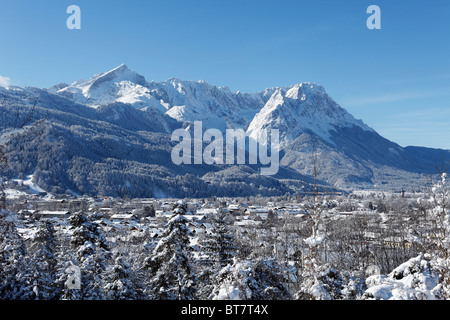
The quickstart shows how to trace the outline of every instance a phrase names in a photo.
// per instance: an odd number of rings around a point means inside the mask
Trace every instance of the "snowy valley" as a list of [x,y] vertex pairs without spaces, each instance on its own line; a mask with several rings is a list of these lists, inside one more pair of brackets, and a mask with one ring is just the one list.
[[[449,190],[444,174],[427,193],[394,193],[375,191],[357,191],[347,194],[328,194],[320,192],[306,196],[252,197],[188,199],[138,199],[71,197],[58,198],[8,192],[0,217],[1,274],[0,295],[2,299],[29,300],[67,299],[72,300],[348,300],[447,300],[450,294],[449,267]],[[70,287],[71,281],[78,282],[79,287]]]
[[[310,155],[319,154],[323,165],[319,179],[326,188],[347,191],[354,189],[377,189],[399,192],[403,189],[413,191],[422,188],[430,174],[435,173],[435,162],[449,156],[450,151],[413,146],[404,148],[384,138],[360,120],[356,119],[330,97],[321,85],[305,82],[285,88],[269,88],[257,93],[232,92],[227,88],[214,86],[203,81],[186,81],[173,78],[163,82],[148,81],[125,65],[121,65],[113,70],[95,75],[88,80],[78,80],[71,85],[60,84],[48,89],[12,87],[6,88],[0,87],[1,103],[4,113],[1,119],[2,139],[9,157],[9,164],[3,174],[10,180],[33,175],[33,183],[52,194],[150,198],[167,197],[206,197],[211,196],[258,195],[267,196],[311,192],[313,169]],[[170,139],[173,131],[182,128],[192,132],[193,122],[202,122],[203,130],[215,129],[225,133],[226,129],[242,129],[248,138],[258,141],[262,146],[267,142],[265,133],[274,128],[280,132],[280,169],[276,175],[263,178],[259,173],[260,165],[174,165],[170,158],[175,143]],[[18,134],[16,126],[27,120],[28,115],[32,115],[30,125],[20,129],[29,134]]]
[[[235,92],[200,81],[186,81],[173,78],[163,82],[149,81],[123,64],[114,69],[71,84],[59,84],[48,89],[14,87],[0,88],[2,113],[0,139],[0,158],[2,165],[0,211],[0,299],[11,300],[392,300],[446,300],[450,298],[450,193],[444,160],[449,158],[450,151],[411,146],[405,148],[382,137],[362,121],[356,119],[328,95],[321,85],[306,82],[283,88],[271,88],[255,93]],[[258,164],[233,165],[219,164],[177,165],[171,161],[172,131],[179,129],[192,130],[193,123],[201,121],[205,129],[240,129],[264,146],[264,132],[272,128],[280,131],[280,171],[274,176],[261,176]]]

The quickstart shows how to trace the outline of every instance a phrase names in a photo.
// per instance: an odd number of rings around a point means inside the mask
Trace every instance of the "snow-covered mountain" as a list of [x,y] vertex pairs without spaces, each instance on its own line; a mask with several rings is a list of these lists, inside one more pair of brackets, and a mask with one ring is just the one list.
[[288,88],[277,88],[261,110],[253,119],[248,128],[247,133],[257,141],[262,141],[265,139],[267,130],[273,128],[280,130],[281,138],[280,136],[281,149],[285,148],[291,142],[304,133],[311,132],[333,145],[332,132],[339,128],[347,128],[358,127],[365,131],[371,132],[374,131],[360,120],[357,120],[329,97],[322,86],[310,83],[301,83]]
[[283,153],[281,163],[287,167],[293,168],[302,174],[311,174],[310,157],[311,152],[321,153],[324,162],[323,179],[341,188],[352,183],[371,185],[385,182],[378,172],[385,172],[379,168],[387,167],[402,171],[396,176],[401,176],[404,172],[423,172],[433,168],[432,162],[437,152],[426,154],[432,157],[420,156],[382,137],[362,121],[355,118],[332,99],[320,84],[306,82],[283,88],[277,87],[253,93],[231,92],[227,87],[218,87],[202,81],[185,81],[174,78],[161,82],[147,82],[144,77],[131,70],[124,64],[108,72],[98,74],[86,81],[78,81],[69,86],[60,87],[54,92],[75,102],[97,108],[102,105],[117,102],[125,103],[141,110],[156,110],[183,124],[202,120],[204,129],[215,128],[224,131],[228,128],[243,128],[248,136],[266,145],[269,129],[278,129],[280,134],[280,149]]
[[233,126],[244,127],[248,125],[250,120],[264,104],[267,99],[264,93],[260,94],[250,94],[232,93],[227,87],[217,87],[202,81],[185,81],[173,78],[163,82],[147,82],[144,77],[129,69],[127,65],[123,64],[111,71],[97,74],[88,80],[79,80],[70,85],[58,85],[49,89],[50,92],[63,96],[75,102],[95,108],[117,102],[129,104],[138,109],[155,109],[165,113],[178,121],[186,122],[193,121],[205,121],[206,126],[222,129]]
[[[45,120],[46,126],[39,135],[10,141],[11,147],[10,167],[6,173],[12,178],[33,175],[35,182],[44,189],[66,192],[112,195],[153,196],[226,195],[295,193],[308,187],[312,170],[311,153],[318,154],[323,167],[319,178],[332,186],[340,188],[363,187],[416,188],[425,174],[433,173],[435,160],[440,160],[443,154],[450,156],[450,151],[410,147],[404,148],[384,138],[360,120],[356,119],[330,97],[321,85],[306,82],[283,88],[277,87],[254,93],[231,92],[228,88],[215,86],[202,81],[187,81],[174,78],[161,82],[149,81],[123,64],[113,70],[95,75],[87,80],[79,80],[70,85],[60,84],[48,89],[12,87],[8,89],[0,87],[0,95],[6,97],[3,107],[8,111],[0,121],[3,128],[13,128],[21,116],[25,116],[38,100],[33,116],[34,120]],[[216,128],[222,130],[229,128],[242,128],[253,138],[264,144],[269,129],[278,129],[280,134],[280,169],[277,175],[270,177],[261,177],[256,166],[175,166],[170,159],[172,147],[171,134],[175,128],[188,128],[193,121],[203,121],[203,129]]]
[[96,108],[102,105],[112,104],[117,102],[129,104],[141,108],[149,106],[158,107],[159,105],[158,101],[150,94],[150,90],[146,87],[147,83],[144,77],[131,70],[124,64],[123,64],[112,70],[107,72],[97,74],[88,80],[78,80],[70,85],[62,87],[61,84],[51,88],[50,91],[70,99],[74,102],[90,106]]
[[374,131],[361,121],[356,119],[333,101],[326,93],[322,86],[310,83],[301,83],[285,88],[269,88],[261,92],[251,93],[232,92],[226,87],[219,87],[209,84],[204,81],[185,81],[174,78],[161,82],[147,82],[144,77],[129,69],[124,63],[109,72],[96,74],[90,80],[79,80],[71,85],[65,86],[58,85],[50,90],[75,102],[96,108],[117,102],[129,104],[138,109],[156,109],[181,122],[204,121],[204,128],[215,128],[223,130],[227,128],[244,128],[251,137],[258,138],[261,142],[265,131],[269,128],[278,128],[282,133],[282,147],[293,141],[302,133],[311,131],[331,143],[330,132],[337,127],[351,127],[355,125],[367,131]]
[[151,91],[160,94],[158,96],[167,108],[166,114],[177,120],[182,122],[203,121],[205,128],[215,128],[223,130],[227,128],[244,128],[248,126],[249,122],[265,103],[265,96],[258,94],[242,94],[239,92],[233,93],[226,87],[217,87],[202,81],[184,81],[172,78],[167,81],[160,83],[153,82],[148,86],[154,89]]

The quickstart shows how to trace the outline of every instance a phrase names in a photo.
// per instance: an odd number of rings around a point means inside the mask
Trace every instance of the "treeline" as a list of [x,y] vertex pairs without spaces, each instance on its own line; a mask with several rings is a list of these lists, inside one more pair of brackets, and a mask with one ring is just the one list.
[[13,213],[2,210],[0,221],[0,298],[8,300],[57,300],[61,299],[90,300],[119,300],[123,299],[142,300],[148,299],[157,300],[223,299],[225,298],[270,299],[274,298],[287,299],[291,297],[284,283],[284,279],[275,259],[242,260],[238,262],[235,258],[239,250],[234,234],[225,222],[226,217],[224,213],[213,218],[211,232],[201,237],[199,245],[196,250],[191,244],[193,234],[188,222],[184,216],[187,210],[185,205],[179,205],[174,210],[174,215],[168,222],[164,231],[156,242],[149,234],[141,244],[131,240],[127,234],[116,233],[117,242],[109,243],[105,234],[97,222],[100,217],[96,214],[87,215],[80,212],[69,217],[70,229],[68,233],[60,232],[51,220],[41,220],[37,232],[29,239],[25,240],[19,234],[17,228],[17,218]]

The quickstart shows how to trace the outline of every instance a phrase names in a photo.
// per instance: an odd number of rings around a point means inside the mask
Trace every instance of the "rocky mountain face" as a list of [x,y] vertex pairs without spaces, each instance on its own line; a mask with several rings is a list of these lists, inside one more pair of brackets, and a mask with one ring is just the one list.
[[[62,193],[143,197],[155,197],[265,195],[302,192],[309,189],[313,170],[311,158],[315,153],[321,166],[320,181],[332,188],[385,188],[397,190],[404,188],[421,189],[425,175],[433,173],[435,161],[450,156],[450,151],[413,147],[403,148],[381,136],[360,120],[356,119],[329,97],[322,86],[311,83],[303,83],[284,88],[271,88],[255,93],[231,92],[228,88],[215,86],[202,81],[184,81],[173,78],[163,82],[148,81],[124,64],[110,71],[97,74],[88,80],[79,80],[70,85],[60,84],[48,89],[10,87],[1,89],[3,116],[0,120],[3,140],[9,153],[9,166],[4,173],[12,179],[32,174],[37,184],[48,192]],[[250,139],[257,140],[261,145],[268,144],[266,132],[271,129],[279,129],[280,170],[273,176],[260,176],[257,165],[174,165],[171,160],[171,152],[175,144],[171,139],[172,131],[181,128],[189,128],[194,121],[202,121],[203,129],[218,129],[225,133],[226,128],[242,129]],[[39,124],[28,129],[26,134],[6,135],[30,114]]]

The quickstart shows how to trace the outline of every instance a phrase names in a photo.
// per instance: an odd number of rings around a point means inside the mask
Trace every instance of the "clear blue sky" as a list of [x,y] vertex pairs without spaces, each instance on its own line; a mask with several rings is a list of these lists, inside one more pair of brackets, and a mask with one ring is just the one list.
[[[123,63],[150,80],[161,81],[174,77],[186,80],[204,80],[213,84],[244,92],[253,92],[276,86],[285,86],[307,81],[321,83],[330,95],[343,107],[387,138],[403,146],[416,145],[450,149],[450,1],[446,0],[308,0],[229,0],[225,1],[207,0],[160,1],[144,0],[112,1],[58,0],[0,0],[0,81],[8,77],[13,85],[47,87],[60,82],[70,83],[113,68]],[[82,13],[82,30],[71,30],[66,29],[66,8],[72,4],[80,6]],[[370,30],[366,27],[367,7],[373,3],[381,7],[382,30]]]

